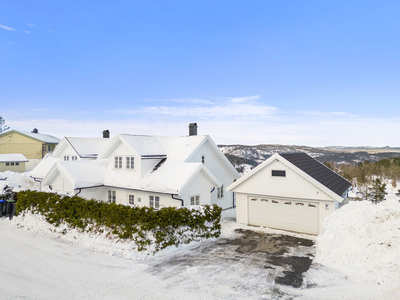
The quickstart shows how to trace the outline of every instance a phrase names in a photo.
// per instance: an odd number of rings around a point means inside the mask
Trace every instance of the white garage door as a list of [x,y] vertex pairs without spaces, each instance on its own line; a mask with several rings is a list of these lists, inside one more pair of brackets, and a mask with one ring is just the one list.
[[268,227],[304,233],[315,234],[319,233],[319,202],[295,201],[273,200],[268,198],[258,197],[248,197],[249,217],[249,225],[263,226]]

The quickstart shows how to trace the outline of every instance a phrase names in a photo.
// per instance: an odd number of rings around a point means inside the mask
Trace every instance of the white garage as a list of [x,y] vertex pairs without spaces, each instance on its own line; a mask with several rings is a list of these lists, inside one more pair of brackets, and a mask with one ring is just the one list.
[[249,173],[229,186],[226,190],[236,192],[237,222],[249,225],[269,227],[278,229],[318,235],[320,231],[320,225],[323,219],[348,201],[347,196],[351,183],[316,160],[304,153],[297,153],[293,154],[275,154]]

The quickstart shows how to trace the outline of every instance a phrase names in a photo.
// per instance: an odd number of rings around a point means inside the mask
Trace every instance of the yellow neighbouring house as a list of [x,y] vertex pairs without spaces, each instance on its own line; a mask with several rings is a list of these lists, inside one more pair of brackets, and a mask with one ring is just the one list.
[[16,130],[11,130],[4,132],[0,135],[0,154],[21,154],[26,157],[29,161],[25,165],[26,170],[32,170],[41,160],[47,153],[52,152],[60,140],[53,136],[39,133],[36,128],[31,131],[33,132],[28,132]]
[[8,171],[18,172],[22,173],[25,172],[25,163],[29,161],[28,160],[24,155],[19,153],[14,153],[16,154],[0,154],[0,172]]

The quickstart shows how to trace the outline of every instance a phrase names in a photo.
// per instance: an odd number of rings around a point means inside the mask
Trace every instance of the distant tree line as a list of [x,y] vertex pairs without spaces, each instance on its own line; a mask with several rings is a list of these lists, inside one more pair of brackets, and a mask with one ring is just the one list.
[[[382,201],[386,194],[385,189],[387,185],[383,182],[386,180],[390,181],[391,185],[395,188],[397,187],[397,183],[400,179],[400,157],[392,157],[373,162],[366,161],[353,164],[339,164],[328,162],[323,163],[335,171],[358,187],[363,199],[368,199],[376,203]],[[400,195],[400,189],[397,194]]]

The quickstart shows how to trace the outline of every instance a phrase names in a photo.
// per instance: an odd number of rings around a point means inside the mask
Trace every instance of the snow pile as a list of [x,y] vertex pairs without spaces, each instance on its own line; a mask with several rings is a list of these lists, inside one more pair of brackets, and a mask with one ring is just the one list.
[[0,172],[0,193],[6,185],[12,187],[14,192],[17,192],[21,190],[39,190],[40,186],[40,184],[39,183],[34,181],[30,176],[30,172],[21,173],[9,171],[4,171],[6,172]]
[[389,199],[376,205],[366,201],[349,203],[331,215],[324,221],[321,234],[317,239],[317,253],[313,263],[319,263],[345,274],[346,278],[357,281],[365,281],[369,284],[400,288],[400,204],[394,196]]

